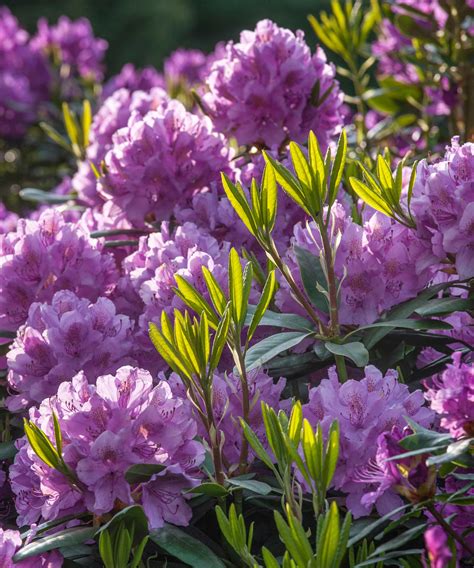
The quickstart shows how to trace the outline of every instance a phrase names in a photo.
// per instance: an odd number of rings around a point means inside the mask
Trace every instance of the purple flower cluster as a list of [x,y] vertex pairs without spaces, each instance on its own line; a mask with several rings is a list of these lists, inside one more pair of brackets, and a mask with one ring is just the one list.
[[[215,420],[224,436],[225,443],[223,449],[225,460],[231,467],[239,464],[242,442],[242,430],[239,419],[243,417],[242,402],[242,385],[239,377],[232,373],[228,375],[215,373],[213,379],[212,403]],[[281,378],[275,383],[271,377],[261,370],[253,370],[248,375],[250,408],[248,423],[263,445],[268,449],[268,441],[265,435],[265,430],[261,410],[261,403],[264,402],[277,411],[282,407],[282,392],[286,383],[285,379]],[[185,396],[186,390],[181,380],[176,374],[172,373],[168,380],[174,393]],[[200,423],[198,431],[202,437],[207,438],[207,433]],[[255,456],[251,450],[249,456],[251,462]]]
[[48,209],[42,213],[37,221],[20,219],[15,231],[0,236],[0,329],[15,330],[26,321],[29,308],[33,302],[48,302],[58,290],[72,290],[80,297],[85,297],[92,301],[111,292],[115,286],[117,275],[113,257],[101,250],[101,243],[92,239],[76,224],[66,222],[61,214],[53,209]]
[[449,431],[453,437],[458,438],[466,436],[474,436],[474,365],[470,363],[462,363],[460,351],[453,354],[453,361],[439,377],[433,379],[433,386],[427,392],[426,397],[430,402],[432,410],[441,416],[441,426]]
[[[341,280],[347,271],[342,282],[340,296],[340,322],[348,324],[363,324],[372,323],[382,312],[403,301],[415,296],[430,280],[429,262],[425,264],[426,250],[413,231],[391,220],[382,214],[369,210],[364,214],[365,222],[362,226],[354,222],[341,203],[335,203],[331,211],[330,224],[334,242],[340,239],[335,261],[335,274]],[[309,251],[319,258],[322,247],[321,238],[315,223],[307,225],[297,224],[294,229],[293,246],[287,253],[288,264],[294,269],[293,273],[298,276],[294,245]],[[283,312],[296,306],[288,286],[284,282],[276,299]]]
[[4,234],[15,230],[17,223],[19,218],[17,214],[8,210],[1,202],[0,205],[0,234]]
[[165,87],[165,82],[163,76],[155,68],[150,66],[142,69],[136,69],[133,64],[129,63],[124,65],[119,73],[111,78],[104,84],[101,95],[101,100],[104,101],[116,91],[120,89],[124,88],[132,92],[137,90],[148,91],[155,87]]
[[235,137],[239,144],[273,146],[289,140],[304,141],[310,129],[315,132],[322,147],[327,147],[332,137],[340,130],[342,123],[342,94],[337,83],[333,66],[328,64],[324,53],[319,47],[313,56],[301,31],[296,33],[278,26],[269,20],[258,22],[255,31],[242,31],[239,43],[228,43],[220,58],[214,60],[205,81],[208,91],[201,97],[217,129],[230,137]]
[[17,550],[21,547],[22,541],[19,531],[11,530],[5,530],[0,527],[0,566],[3,568],[60,568],[64,561],[59,553],[55,551],[31,558],[18,562],[13,562],[13,558]]
[[93,206],[103,204],[103,199],[97,192],[97,179],[91,165],[92,164],[99,170],[108,150],[113,147],[113,136],[120,129],[126,126],[131,116],[142,117],[149,111],[156,109],[169,100],[165,91],[157,87],[151,89],[147,92],[139,90],[132,91],[122,88],[117,90],[105,100],[95,115],[91,126],[90,137],[90,143],[86,150],[86,159],[79,164],[78,169],[72,180],[72,186],[81,200],[88,205]]
[[459,144],[459,140],[455,137],[446,151],[444,158],[432,164],[425,159],[418,165],[416,182],[413,191],[412,208],[416,218],[419,238],[430,246],[432,253],[432,262],[447,261],[454,262],[459,278],[471,278],[474,274],[474,143]]
[[40,55],[35,52],[30,43],[28,33],[19,27],[18,22],[7,7],[0,7],[0,137],[11,138],[18,138],[24,135],[28,127],[35,121],[38,104],[47,98],[49,77],[46,67]]
[[[10,472],[11,485],[16,497],[19,525],[31,524],[41,520],[51,520],[73,512],[89,511],[99,515],[111,512],[113,508],[141,502],[151,528],[159,528],[166,522],[187,526],[191,516],[191,510],[182,494],[183,489],[190,488],[197,483],[198,467],[204,458],[204,447],[195,439],[197,427],[188,401],[173,394],[167,382],[161,380],[154,387],[151,375],[143,370],[127,366],[119,368],[115,374],[97,377],[96,386],[90,385],[84,373],[79,373],[69,382],[61,383],[56,396],[45,400],[40,407],[30,409],[30,419],[54,441],[53,411],[60,422],[63,441],[63,458],[71,472],[70,479],[45,465],[36,455],[23,438],[18,444],[19,450]],[[157,471],[144,483],[130,485],[124,476],[128,469],[137,464],[157,465]]]
[[108,298],[100,298],[94,303],[79,298],[71,291],[64,290],[56,293],[50,303],[32,303],[27,321],[20,329],[7,357],[9,370],[8,383],[17,394],[9,399],[9,410],[22,410],[55,394],[59,385],[63,382],[69,380],[81,370],[89,377],[115,372],[117,368],[130,361],[132,323],[127,316],[117,314],[114,304]]
[[104,72],[103,61],[108,45],[105,40],[94,37],[92,28],[88,19],[83,18],[73,21],[66,16],[61,16],[56,25],[49,25],[45,18],[39,19],[37,33],[32,43],[34,48],[52,58],[53,61],[58,61],[60,65],[68,67],[72,75],[99,82],[103,78]]
[[189,202],[194,195],[218,181],[220,172],[228,169],[229,153],[222,136],[214,132],[209,118],[198,116],[187,111],[179,101],[172,101],[143,116],[133,114],[127,125],[113,136],[113,146],[105,156],[106,174],[99,179],[98,188],[103,197],[112,201],[122,209],[133,224],[140,227],[147,221],[167,220],[176,204]]
[[319,386],[312,388],[309,392],[309,402],[303,406],[304,415],[314,427],[320,422],[325,434],[333,420],[338,420],[340,431],[340,456],[333,483],[334,487],[347,493],[347,505],[355,516],[362,516],[369,512],[374,502],[380,514],[384,514],[394,509],[399,503],[399,498],[392,492],[385,493],[382,498],[369,503],[364,502],[364,496],[370,489],[370,483],[360,483],[359,473],[375,456],[377,438],[383,433],[391,430],[393,426],[404,426],[404,416],[408,416],[417,423],[428,426],[431,421],[432,414],[429,409],[423,407],[424,397],[420,390],[410,393],[407,386],[399,383],[396,371],[390,370],[384,375],[372,365],[365,368],[365,377],[361,380],[349,380],[341,385],[334,367],[329,370],[329,379],[322,380]]
[[448,538],[445,532],[439,525],[435,525],[427,530],[424,535],[425,545],[429,563],[423,563],[426,568],[446,568],[453,556],[452,552],[449,547]]
[[192,86],[203,81],[208,65],[208,57],[202,51],[194,49],[178,49],[171,54],[164,62],[164,74],[167,82],[171,83],[171,85],[183,84],[187,86]]

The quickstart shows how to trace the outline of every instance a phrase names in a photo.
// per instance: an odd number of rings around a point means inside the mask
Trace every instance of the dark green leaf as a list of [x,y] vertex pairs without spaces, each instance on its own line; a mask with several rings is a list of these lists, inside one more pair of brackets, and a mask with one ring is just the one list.
[[172,525],[166,524],[163,528],[151,531],[150,536],[150,540],[168,553],[183,562],[194,568],[225,568],[223,561],[216,556],[212,550],[200,541],[191,536],[184,531]]
[[217,483],[205,482],[187,491],[189,493],[205,495],[213,497],[220,497],[228,495],[227,489],[221,485]]
[[[301,316],[294,314],[289,314],[273,312],[267,309],[259,323],[260,326],[271,326],[301,331],[305,331],[309,332],[314,329],[312,323]],[[250,305],[248,309],[248,316],[246,321],[247,325],[251,323],[253,315],[256,310],[256,306]]]
[[150,480],[152,476],[164,470],[166,467],[162,465],[158,464],[137,464],[128,468],[128,469],[125,473],[125,478],[128,483],[134,485],[132,484],[144,483]]
[[363,367],[367,365],[369,361],[369,354],[365,346],[359,342],[355,342],[343,344],[338,344],[330,342],[325,342],[324,344],[327,350],[336,355],[340,355],[350,359],[359,367]]
[[457,311],[466,311],[474,309],[474,298],[465,299],[452,297],[447,298],[441,298],[428,301],[425,305],[421,306],[414,311],[422,317],[427,317],[447,315]]
[[7,442],[1,442],[0,445],[0,462],[4,460],[6,460],[10,459],[14,457],[18,451],[15,446],[15,442],[14,441],[11,441]]
[[252,492],[261,495],[269,495],[272,491],[272,487],[266,483],[254,480],[237,478],[230,478],[228,481],[230,485],[232,485]]
[[73,527],[59,532],[49,536],[44,537],[34,541],[20,549],[16,554],[14,558],[15,563],[28,558],[39,555],[52,550],[62,547],[74,546],[94,538],[96,531],[94,527]]
[[327,298],[320,292],[316,289],[316,284],[320,284],[325,289],[326,280],[320,263],[320,259],[302,247],[296,246],[295,245],[294,250],[299,268],[304,288],[311,301],[317,308],[325,313],[328,313],[328,305]]
[[245,361],[247,367],[247,371],[260,367],[284,351],[288,350],[302,342],[303,340],[311,335],[310,333],[298,332],[284,332],[266,338],[255,345],[248,350]]

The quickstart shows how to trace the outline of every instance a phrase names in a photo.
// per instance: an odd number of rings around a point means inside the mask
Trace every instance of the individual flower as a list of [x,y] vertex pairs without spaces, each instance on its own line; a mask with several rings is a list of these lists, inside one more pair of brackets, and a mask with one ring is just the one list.
[[0,566],[3,568],[60,568],[63,563],[63,559],[59,552],[55,551],[37,556],[18,562],[13,562],[13,558],[17,550],[21,547],[22,541],[19,531],[11,530],[5,530],[0,527]]
[[8,383],[16,394],[9,399],[9,410],[22,410],[55,394],[59,385],[63,382],[70,379],[82,369],[88,376],[100,375],[115,372],[117,368],[130,361],[132,321],[126,316],[117,314],[114,304],[108,298],[100,298],[94,303],[79,298],[71,291],[64,290],[55,293],[50,303],[35,303],[31,305],[26,323],[20,328],[7,356],[9,370]]
[[[231,467],[239,464],[243,435],[240,420],[243,416],[243,409],[242,384],[239,375],[219,373],[215,373],[213,377],[212,402],[214,417],[219,429],[223,434],[224,438],[223,453],[225,460]],[[264,402],[277,411],[282,407],[282,392],[286,383],[286,379],[280,378],[275,384],[272,378],[261,370],[256,369],[248,373],[248,378],[250,410],[247,422],[264,446],[268,449],[268,442],[265,435],[265,429],[261,409],[261,403]],[[173,391],[182,396],[186,396],[186,389],[178,375],[172,373],[168,379]],[[209,442],[207,433],[200,422],[198,428],[199,434]],[[252,462],[255,456],[250,448],[248,457]]]
[[342,127],[342,95],[335,77],[334,67],[328,64],[323,50],[318,47],[314,56],[305,42],[303,32],[299,31],[295,34],[290,30],[279,27],[269,20],[261,20],[253,31],[242,31],[239,43],[229,42],[221,56],[212,63],[205,81],[208,91],[201,98],[217,129],[227,135],[235,137],[240,145],[278,146],[289,140],[305,141],[310,130],[315,132],[322,147],[327,147],[331,139]]
[[417,232],[420,238],[430,245],[435,261],[453,262],[459,278],[471,278],[474,274],[474,143],[466,143],[460,146],[458,137],[454,137],[443,158],[437,162],[431,164],[425,159],[418,165],[416,181],[413,190],[412,208],[417,224]]
[[78,169],[71,182],[72,187],[77,193],[80,200],[90,206],[102,205],[105,201],[97,192],[97,177],[94,171],[93,166],[100,172],[102,163],[108,150],[113,146],[113,135],[121,128],[125,127],[132,114],[143,116],[149,111],[157,109],[160,105],[168,101],[168,96],[164,90],[158,87],[151,89],[147,92],[139,90],[133,91],[123,88],[116,90],[103,103],[94,116],[90,131],[90,142],[86,150],[85,159],[79,163]]
[[453,555],[449,545],[448,538],[443,529],[438,525],[434,525],[426,530],[424,537],[426,550],[429,563],[426,563],[425,558],[423,561],[424,566],[430,568],[447,568]]
[[445,371],[439,376],[433,379],[433,384],[426,394],[426,398],[430,401],[431,407],[441,418],[441,426],[450,432],[455,439],[466,436],[474,436],[474,365],[470,363],[462,363],[462,352],[454,352],[453,357],[453,363],[448,365]]
[[[327,433],[332,422],[337,419],[340,430],[340,451],[338,464],[333,482],[335,488],[347,494],[346,504],[355,517],[369,514],[372,504],[361,503],[361,499],[371,488],[370,484],[360,483],[360,470],[367,466],[375,457],[377,440],[382,433],[390,431],[393,426],[404,427],[406,415],[416,422],[426,426],[430,425],[432,412],[423,406],[423,395],[420,390],[410,393],[407,386],[398,382],[397,373],[390,369],[385,376],[373,366],[366,366],[363,380],[350,380],[340,384],[335,367],[328,370],[329,378],[322,380],[319,386],[309,389],[309,402],[303,406],[304,415],[314,427],[320,422],[324,433]],[[392,492],[387,492],[375,502],[379,513],[384,514],[392,510],[399,504],[400,498]]]
[[94,37],[92,28],[88,19],[83,18],[73,21],[66,16],[61,16],[56,25],[49,25],[45,18],[39,19],[37,33],[32,42],[33,47],[51,57],[54,62],[58,62],[61,66],[66,67],[71,71],[72,75],[98,82],[102,80],[104,73],[104,66],[103,61],[108,45],[104,39]]
[[180,102],[173,100],[154,111],[150,111],[143,117],[137,114],[132,115],[127,126],[116,133],[113,138],[113,146],[105,156],[105,175],[99,179],[98,188],[103,197],[114,202],[122,209],[133,224],[140,227],[147,221],[158,221],[167,220],[177,204],[186,204],[197,193],[206,189],[219,180],[220,172],[228,169],[229,155],[222,136],[214,132],[209,118],[197,116],[187,111]]
[[418,503],[433,497],[436,490],[436,471],[433,466],[427,467],[426,462],[427,455],[420,454],[403,458],[393,459],[397,456],[407,452],[400,443],[404,438],[414,432],[408,428],[403,429],[396,425],[389,431],[384,432],[377,438],[377,450],[374,459],[370,460],[369,465],[358,472],[355,479],[367,485],[375,486],[375,490],[367,490],[361,499],[361,504],[370,511],[372,505],[376,504],[389,489],[394,491],[412,503]]
[[[60,386],[57,395],[44,401],[39,408],[30,409],[30,418],[50,439],[54,441],[53,411],[57,416],[61,430],[64,461],[70,472],[69,478],[45,465],[36,455],[24,438],[18,443],[19,451],[10,472],[11,485],[16,497],[19,525],[29,524],[42,520],[52,520],[73,512],[89,511],[99,516],[137,502],[142,504],[151,528],[159,528],[166,522],[181,525],[187,525],[192,514],[181,489],[191,487],[197,483],[198,469],[204,458],[204,447],[195,440],[197,428],[188,400],[173,394],[167,382],[161,380],[154,387],[151,375],[142,369],[124,366],[111,375],[97,377],[96,386],[89,384],[90,379],[82,372]],[[124,475],[130,467],[138,464],[156,465],[156,472],[146,482],[129,484]]]
[[164,73],[166,81],[172,85],[178,85],[182,83],[189,87],[202,81],[207,69],[208,61],[206,54],[199,50],[195,49],[178,49],[168,56],[164,62]]
[[100,100],[104,101],[116,91],[120,89],[125,88],[131,92],[138,90],[143,91],[148,91],[155,87],[165,87],[165,82],[163,76],[153,67],[149,66],[142,69],[136,69],[133,64],[129,63],[124,65],[119,73],[108,80],[103,87]]
[[32,303],[50,301],[56,291],[65,289],[73,291],[79,296],[94,301],[99,297],[110,293],[115,286],[117,275],[114,261],[111,255],[102,251],[102,244],[98,241],[90,238],[86,232],[74,223],[67,223],[62,214],[54,209],[46,209],[37,220],[19,219],[16,231],[0,236],[0,328],[14,331],[25,322]]
[[49,87],[49,76],[45,65],[42,59],[31,47],[28,33],[20,28],[17,20],[7,7],[0,7],[0,136],[9,139],[15,139],[24,135],[27,129],[36,119],[39,104],[48,97]]

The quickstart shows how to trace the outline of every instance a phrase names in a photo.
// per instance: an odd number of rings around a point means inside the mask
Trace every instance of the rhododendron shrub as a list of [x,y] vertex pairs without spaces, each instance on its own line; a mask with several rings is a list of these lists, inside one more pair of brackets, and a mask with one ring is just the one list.
[[110,77],[104,64],[107,42],[95,36],[88,19],[41,21],[31,38],[7,8],[0,8],[0,159],[0,267],[0,566],[137,568],[157,565],[278,567],[419,566],[446,568],[469,566],[474,562],[474,318],[474,124],[471,70],[474,6],[470,0],[364,3],[334,0],[330,12],[309,17],[317,39],[265,19],[209,52],[177,48],[159,68],[125,64],[118,74]]

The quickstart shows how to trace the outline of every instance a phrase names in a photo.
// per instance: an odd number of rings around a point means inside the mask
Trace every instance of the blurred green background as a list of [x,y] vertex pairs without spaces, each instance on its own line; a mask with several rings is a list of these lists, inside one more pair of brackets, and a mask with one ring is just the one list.
[[6,4],[30,32],[35,32],[37,18],[44,16],[54,23],[62,13],[74,19],[83,16],[90,18],[96,35],[107,39],[109,43],[107,62],[109,74],[118,71],[124,63],[131,62],[140,66],[150,64],[160,67],[164,57],[178,47],[198,48],[209,52],[218,41],[238,38],[241,29],[252,29],[259,19],[271,18],[280,25],[294,29],[304,29],[311,47],[315,42],[315,36],[310,30],[306,17],[310,13],[316,13],[330,0],[61,0],[0,0],[0,4]]

